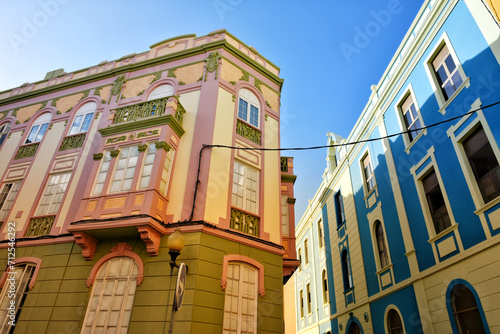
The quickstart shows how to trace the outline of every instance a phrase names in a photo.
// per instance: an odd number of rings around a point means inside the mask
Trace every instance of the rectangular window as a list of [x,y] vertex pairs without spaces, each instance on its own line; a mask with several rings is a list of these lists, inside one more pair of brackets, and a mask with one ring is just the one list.
[[372,165],[371,163],[369,154],[367,154],[363,159],[362,161],[364,178],[365,179],[366,191],[367,193],[371,191],[374,188],[375,184],[375,180],[374,178]]
[[259,171],[251,167],[235,161],[234,164],[232,193],[232,205],[239,208],[258,215],[259,181]]
[[443,195],[434,169],[432,169],[421,181],[423,186],[428,205],[429,210],[431,215],[436,234],[438,234],[446,229],[451,226],[451,222],[448,213]]
[[162,173],[159,191],[166,196],[167,196],[168,189],[169,183],[171,176],[171,172],[175,153],[174,149],[171,148],[166,154],[166,156],[162,171]]
[[227,286],[225,290],[223,333],[257,333],[257,270],[250,266],[242,264],[233,264],[229,263],[227,269]]
[[[9,281],[6,281],[3,289],[0,294],[0,318],[1,324],[0,329],[0,333],[10,333],[15,328],[8,324],[11,322],[9,306],[14,305],[15,323],[17,321],[21,312],[27,294],[29,290],[29,283],[35,270],[36,266],[32,264],[28,264],[24,265],[20,265],[16,266],[13,272],[8,272],[8,278],[15,277],[13,281],[16,289],[10,289],[9,285]],[[12,305],[10,301],[15,301]]]
[[97,175],[96,182],[94,188],[93,194],[95,195],[99,195],[102,193],[104,184],[108,173],[111,160],[111,158],[110,151],[105,151],[103,156],[102,158],[101,165],[99,171]]
[[304,318],[304,305],[303,290],[300,290],[300,310],[301,318]]
[[308,250],[308,242],[307,238],[304,242],[305,256],[305,264],[307,265],[309,263]]
[[324,247],[324,240],[323,227],[321,219],[318,222],[318,235],[320,249]]
[[299,270],[302,270],[302,255],[301,250],[299,247],[298,252],[299,266]]
[[135,171],[138,159],[139,152],[137,145],[132,147],[127,147],[121,149],[115,165],[115,170],[113,180],[112,180],[110,192],[126,191],[131,189],[133,179],[135,175]]
[[12,206],[14,200],[19,190],[22,181],[16,181],[14,182],[9,182],[4,184],[0,192],[0,221],[5,220]]
[[289,222],[288,211],[289,207],[288,200],[288,196],[286,195],[282,195],[281,198],[281,217],[282,235],[285,236],[289,236]]
[[500,195],[500,168],[497,160],[483,128],[479,127],[462,142],[463,147],[482,196],[486,204]]
[[307,290],[307,307],[308,313],[309,315],[312,311],[312,302],[311,297],[310,284],[308,283],[306,288]]
[[334,197],[335,203],[336,212],[337,224],[339,228],[345,221],[345,216],[343,206],[342,196],[340,191],[338,191],[335,195]]
[[148,187],[151,176],[156,154],[156,147],[155,143],[149,143],[145,156],[142,170],[142,174],[139,183],[139,188],[146,188]]
[[36,214],[39,216],[45,215],[56,214],[58,211],[62,202],[64,195],[68,185],[71,174],[70,172],[66,173],[56,174],[50,176],[47,183]]
[[450,53],[448,46],[445,43],[432,62],[433,70],[445,100],[448,100],[453,94],[460,86],[463,82],[463,80],[458,69],[458,67]]
[[420,121],[415,102],[411,93],[400,106],[407,133],[410,142],[412,142],[418,135],[421,131],[422,126]]

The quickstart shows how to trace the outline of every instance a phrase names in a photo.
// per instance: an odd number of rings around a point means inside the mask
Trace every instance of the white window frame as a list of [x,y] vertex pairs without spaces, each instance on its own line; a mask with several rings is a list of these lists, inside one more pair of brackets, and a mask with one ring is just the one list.
[[[0,222],[6,219],[9,212],[20,188],[22,180],[16,180],[14,181],[7,181],[2,184],[2,188],[0,190]],[[10,189],[6,190],[6,189],[10,184]]]
[[106,150],[105,152],[104,150],[101,160],[98,172],[96,176],[92,193],[92,195],[100,195],[104,192],[104,187],[108,174],[111,163],[111,157],[110,150]]
[[289,223],[289,207],[288,198],[289,198],[287,194],[281,194],[281,226],[282,236],[286,236],[287,238],[290,234],[289,229],[290,228]]
[[[101,313],[105,313],[103,329],[107,330],[111,319],[110,315],[112,311],[118,311],[117,332],[121,332],[123,329],[128,330],[133,303],[137,284],[137,280],[139,269],[137,264],[133,258],[124,256],[122,257],[114,257],[105,262],[99,269],[95,278],[82,327],[81,333],[94,333]],[[117,294],[119,282],[125,282],[125,286],[121,294],[122,298]],[[129,261],[129,267],[127,271],[124,271],[124,261]],[[103,309],[104,304],[103,300],[109,298],[107,309]],[[110,269],[116,262],[121,262],[116,264],[119,268],[115,271]],[[111,283],[113,287],[110,289],[104,288]],[[114,301],[118,301],[114,306],[112,310]]]
[[[321,276],[321,283],[323,295],[323,304],[327,304],[329,301],[329,294],[328,290],[329,290],[328,278],[328,274],[325,268],[323,268]],[[326,281],[326,285],[325,283]],[[326,290],[325,288],[326,286]]]
[[307,283],[306,286],[306,290],[307,308],[307,314],[310,315],[312,314],[312,301],[311,290],[310,283]]
[[3,123],[5,124],[0,125],[0,148],[7,137],[11,128],[11,123],[9,122]]
[[[377,183],[375,177],[373,161],[372,160],[371,155],[368,149],[362,154],[362,157],[359,164],[360,166],[362,179],[363,181],[363,187],[365,195],[366,199],[372,192],[376,190],[377,186]],[[366,159],[368,158],[370,166],[371,166],[371,176],[367,177],[365,173],[365,159]],[[373,186],[369,190],[368,183],[371,178],[373,181]]]
[[[224,313],[223,328],[224,333],[228,332],[245,333],[257,333],[258,303],[258,269],[251,265],[241,262],[229,262],[227,270],[227,286],[225,290]],[[253,300],[253,307],[242,308],[244,299]],[[245,269],[250,274],[246,283],[243,280]],[[245,323],[253,328],[253,332],[245,326]],[[243,314],[243,308],[248,311],[247,315]],[[236,292],[234,281],[238,281]],[[251,319],[246,321],[243,319],[248,316]],[[236,299],[237,305],[231,305]],[[238,277],[235,277],[236,270],[238,273]],[[249,312],[253,312],[253,317],[251,318],[252,314]],[[236,319],[231,317],[236,315]],[[237,306],[235,311],[234,306]]]
[[[115,159],[112,176],[110,180],[109,185],[108,193],[116,193],[128,191],[132,190],[133,186],[133,182],[136,176],[136,172],[137,166],[140,162],[139,159],[140,153],[136,145],[132,146],[120,147],[118,156]],[[127,157],[123,155],[126,149],[128,150]],[[115,184],[119,186],[115,189]],[[128,181],[131,183],[127,186]],[[138,153],[135,155],[135,151]],[[134,165],[129,165],[132,163]],[[132,162],[135,160],[135,163]]]
[[[231,202],[233,206],[258,216],[260,207],[259,203],[260,201],[260,170],[236,160],[234,162],[232,186],[232,197]],[[255,208],[252,207],[252,203],[254,203]]]
[[63,173],[53,174],[49,175],[41,198],[40,199],[36,212],[36,216],[40,216],[56,214],[59,210],[62,203],[71,178],[71,172],[65,172]]
[[172,172],[174,161],[175,156],[175,152],[174,148],[170,148],[166,153],[165,160],[162,170],[162,174],[160,179],[160,183],[159,190],[165,197],[168,197],[169,184],[172,176]]
[[[467,77],[458,58],[451,42],[446,32],[445,32],[436,44],[425,61],[425,69],[440,108],[439,112],[444,115],[446,112],[446,108],[460,92],[464,87],[469,88],[470,84],[470,78]],[[435,73],[433,63],[434,60],[441,50],[445,44],[446,45],[451,56],[457,67],[458,72],[463,82],[448,99],[445,99]]]
[[143,159],[140,174],[139,180],[137,183],[137,189],[144,189],[148,188],[150,183],[154,165],[156,158],[156,154],[157,150],[156,146],[156,142],[150,142],[152,143],[147,143],[147,147]]
[[[34,143],[41,142],[49,128],[49,124],[52,118],[52,114],[50,112],[46,112],[38,117],[33,123],[24,142],[24,145],[32,144]],[[33,132],[34,137],[31,141],[29,139]]]
[[476,110],[476,118],[469,123],[466,127],[462,129],[462,125],[472,117],[472,115],[465,116],[455,125],[451,126],[448,130],[447,133],[450,138],[457,155],[458,159],[476,208],[476,214],[479,215],[483,213],[500,202],[500,196],[487,203],[485,203],[471,167],[464,149],[461,143],[480,126],[482,127],[498,162],[500,163],[500,150],[482,110],[481,108],[480,110],[481,102],[479,98],[471,105],[471,110]]
[[[434,156],[435,149],[431,145],[426,155],[420,162],[412,167],[410,171],[413,176],[420,203],[430,238],[429,243],[449,233],[458,227],[453,214],[447,194],[446,188],[443,183],[441,175]],[[422,181],[429,173],[432,170],[434,170],[445,204],[451,224],[448,228],[438,233],[436,233],[432,217],[427,200],[425,191],[423,186]]]
[[304,251],[305,263],[306,267],[309,263],[309,254],[308,247],[309,249],[308,241],[307,237],[304,241]]
[[404,113],[405,111],[403,107],[408,101],[410,98],[414,106],[420,122],[420,128],[424,128],[411,140],[408,133],[404,133],[402,137],[405,145],[405,150],[408,155],[410,152],[410,148],[417,142],[419,138],[427,134],[427,129],[425,128],[425,124],[423,120],[419,105],[416,99],[412,84],[408,84],[410,85],[403,91],[405,92],[397,102],[394,107],[396,112],[399,125],[402,132],[408,131],[408,128],[406,126]]
[[322,219],[319,219],[317,222],[318,230],[318,234],[319,248],[322,249],[325,247],[324,235],[324,231],[323,226]]
[[[256,95],[252,92],[245,88],[239,90],[237,114],[238,118],[244,121],[252,126],[256,128],[260,128],[261,113],[261,109],[260,102]],[[247,104],[247,112],[246,117],[240,116],[240,107],[241,101],[245,101]],[[251,110],[252,106],[257,109],[257,117],[256,124],[252,121]]]
[[[79,108],[74,116],[72,124],[68,133],[68,136],[82,133],[86,133],[89,129],[92,122],[92,119],[96,109],[97,109],[97,104],[94,102],[88,102]],[[79,124],[75,123],[80,120],[81,120]],[[86,126],[84,129],[84,124]]]

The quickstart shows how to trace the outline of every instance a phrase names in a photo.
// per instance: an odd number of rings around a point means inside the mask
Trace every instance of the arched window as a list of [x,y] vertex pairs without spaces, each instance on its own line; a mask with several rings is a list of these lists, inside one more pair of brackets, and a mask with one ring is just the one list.
[[90,126],[92,119],[94,113],[98,105],[94,102],[89,102],[80,107],[76,114],[74,118],[73,123],[68,134],[69,135],[80,133],[87,132]]
[[341,257],[341,262],[343,275],[344,287],[344,291],[348,290],[353,287],[351,271],[349,263],[348,254],[347,250],[343,250]]
[[361,334],[362,332],[360,327],[356,322],[352,322],[350,326],[349,327],[348,334]]
[[240,119],[258,128],[259,128],[259,124],[260,118],[259,113],[260,107],[260,103],[257,97],[250,90],[242,88],[239,92],[238,117]]
[[326,270],[323,270],[322,273],[322,279],[323,297],[323,301],[325,304],[328,303],[329,299],[328,294],[328,283],[327,279],[328,279],[327,275]]
[[6,139],[11,127],[11,125],[10,123],[6,123],[1,125],[0,126],[0,146],[2,145],[5,140]]
[[380,261],[380,267],[381,269],[386,267],[389,263],[388,253],[386,245],[383,226],[379,220],[377,220],[374,225],[374,229],[376,237],[377,248],[379,261]]
[[50,121],[52,117],[51,113],[44,113],[44,114],[38,117],[33,124],[27,137],[24,144],[27,144],[39,142],[43,139],[44,135],[48,128],[49,124]]
[[403,334],[404,332],[402,321],[400,316],[396,310],[394,309],[390,309],[387,315],[387,323],[388,333],[391,334]]
[[157,87],[150,93],[148,97],[148,101],[165,97],[172,96],[174,95],[174,88],[173,86],[168,84],[164,84]]
[[139,270],[137,263],[131,257],[113,257],[104,263],[99,269],[96,276],[91,294],[82,328],[82,333],[106,332],[121,333],[127,333],[133,303]]
[[465,284],[457,284],[452,289],[450,295],[450,301],[455,323],[459,333],[486,333],[482,318],[478,306],[478,304],[474,295],[470,289]]

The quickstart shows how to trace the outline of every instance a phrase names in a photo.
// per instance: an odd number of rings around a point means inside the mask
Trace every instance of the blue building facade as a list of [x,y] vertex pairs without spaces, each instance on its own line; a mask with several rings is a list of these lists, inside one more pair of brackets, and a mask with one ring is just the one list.
[[[500,230],[500,75],[500,24],[488,4],[480,0],[435,0],[425,2],[379,83],[373,86],[370,98],[351,134],[345,139],[329,134],[328,165],[319,190],[296,229],[305,235],[309,227],[305,222],[319,220],[324,224],[327,280],[330,285],[330,329],[321,326],[320,333],[401,333],[492,333],[500,331],[500,306],[496,301],[500,296],[499,234]],[[301,327],[299,322],[298,332],[306,332],[307,327]],[[355,145],[341,145],[349,142],[360,142]]]

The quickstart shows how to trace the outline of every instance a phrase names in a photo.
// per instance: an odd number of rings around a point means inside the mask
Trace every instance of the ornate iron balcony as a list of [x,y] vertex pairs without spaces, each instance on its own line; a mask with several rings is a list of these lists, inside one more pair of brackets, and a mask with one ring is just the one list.
[[55,220],[55,216],[46,216],[44,217],[35,217],[30,220],[30,223],[28,229],[26,233],[26,236],[36,236],[47,235],[49,234],[53,224]]
[[18,151],[14,159],[21,159],[25,158],[32,157],[35,155],[37,150],[39,146],[39,142],[32,144],[19,147]]
[[257,144],[257,145],[261,145],[261,131],[252,127],[238,119],[237,124],[236,133],[241,136]]
[[67,137],[64,138],[58,151],[62,151],[77,148],[82,147],[85,140],[86,134],[87,133],[84,133],[80,134]]
[[[150,117],[159,116],[164,114],[166,110],[169,97],[163,98],[144,102],[137,104],[124,107],[116,109],[113,124],[117,124],[130,121],[142,119]],[[179,102],[177,102],[177,109],[175,112],[174,117],[182,126],[183,115],[185,112],[185,110]]]

